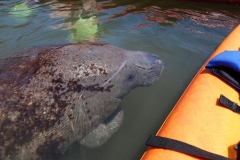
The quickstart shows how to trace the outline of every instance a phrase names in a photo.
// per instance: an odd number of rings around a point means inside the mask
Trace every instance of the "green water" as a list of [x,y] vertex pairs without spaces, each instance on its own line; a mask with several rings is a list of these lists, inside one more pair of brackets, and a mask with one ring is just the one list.
[[159,55],[165,64],[165,69],[159,81],[153,86],[146,88],[137,88],[125,96],[121,105],[124,111],[125,115],[123,124],[119,131],[106,143],[102,147],[94,149],[88,149],[75,144],[71,147],[68,155],[61,159],[68,160],[134,160],[139,159],[147,147],[144,144],[150,134],[155,134],[158,129],[194,75],[205,61],[222,41],[240,21],[240,10],[238,5],[234,5],[207,3],[199,3],[188,1],[178,1],[170,0],[157,2],[153,0],[129,0],[97,1],[97,15],[87,22],[79,18],[79,9],[82,5],[82,1],[68,1],[64,0],[40,1],[38,5],[26,6],[23,1],[12,0],[10,1],[0,1],[0,57],[6,57],[24,49],[30,46],[41,46],[53,44],[60,44],[72,42],[97,43],[102,43],[120,47],[126,49],[144,51]]

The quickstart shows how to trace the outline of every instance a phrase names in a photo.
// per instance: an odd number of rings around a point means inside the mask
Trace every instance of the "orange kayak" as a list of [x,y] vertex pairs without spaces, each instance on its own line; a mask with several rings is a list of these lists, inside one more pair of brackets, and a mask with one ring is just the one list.
[[[230,33],[206,62],[193,79],[159,130],[156,135],[181,141],[192,145],[210,152],[234,159],[236,159],[236,152],[234,147],[240,140],[240,115],[220,105],[218,101],[220,95],[223,94],[233,101],[239,103],[239,95],[238,91],[217,77],[213,75],[210,71],[205,69],[206,64],[216,55],[226,50],[239,50],[240,46],[240,24]],[[200,159],[193,156],[175,151],[152,147],[148,147],[148,148],[140,160],[189,160]]]

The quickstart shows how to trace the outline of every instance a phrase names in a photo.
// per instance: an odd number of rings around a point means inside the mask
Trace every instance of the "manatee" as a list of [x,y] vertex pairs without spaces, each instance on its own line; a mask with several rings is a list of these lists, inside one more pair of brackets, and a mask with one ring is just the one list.
[[123,113],[120,107],[121,99],[132,89],[139,86],[149,86],[155,83],[159,78],[163,69],[163,62],[155,55],[138,51],[129,51],[106,45],[99,45],[77,44],[78,43],[55,46],[41,47],[28,49],[17,55],[0,60],[0,154],[0,159],[8,160],[13,159],[23,160],[58,159],[65,154],[67,149],[72,143],[77,142],[83,145],[91,147],[101,146],[112,134],[116,132],[121,124],[123,117]]

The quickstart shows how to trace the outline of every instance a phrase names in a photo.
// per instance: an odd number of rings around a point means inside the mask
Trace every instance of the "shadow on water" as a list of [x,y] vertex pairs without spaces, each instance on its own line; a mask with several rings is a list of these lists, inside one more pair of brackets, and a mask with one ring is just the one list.
[[50,1],[45,0],[35,5],[26,6],[24,1],[0,1],[0,56],[3,57],[13,54],[30,46],[52,44],[59,44],[72,42],[97,43],[104,43],[127,49],[144,51],[159,55],[165,64],[165,69],[161,78],[155,85],[147,88],[138,88],[129,93],[123,100],[121,104],[125,114],[124,122],[120,129],[107,143],[100,147],[95,149],[88,149],[75,144],[71,147],[67,156],[62,159],[67,160],[81,159],[90,160],[96,159],[103,160],[128,160],[139,159],[146,148],[145,142],[149,134],[155,134],[158,129],[194,75],[203,63],[220,43],[240,21],[239,20],[240,13],[239,6],[230,4],[201,3],[197,2],[172,0],[168,1],[155,1],[151,0],[145,1],[127,0],[97,1],[96,6],[96,13],[93,17],[86,19],[80,16],[80,8],[84,6],[81,1],[68,1],[64,0],[58,1],[54,0]]

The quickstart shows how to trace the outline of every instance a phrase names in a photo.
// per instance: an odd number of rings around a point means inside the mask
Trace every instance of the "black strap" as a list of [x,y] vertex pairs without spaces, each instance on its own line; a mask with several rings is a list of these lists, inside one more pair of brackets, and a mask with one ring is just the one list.
[[161,148],[168,149],[184,153],[199,157],[199,158],[203,158],[209,160],[231,160],[230,158],[224,157],[223,156],[212,153],[199,148],[181,141],[175,140],[168,138],[158,136],[150,135],[150,136],[145,144],[149,146]]
[[220,95],[219,102],[221,104],[231,110],[239,114],[240,114],[240,107],[236,104],[238,103],[233,102],[227,98],[223,95]]
[[[240,106],[236,105],[238,104],[230,100],[226,97],[224,95],[220,95],[219,102],[221,104],[227,108],[239,114],[240,114]],[[240,160],[240,141],[235,147],[235,148],[237,151],[237,156],[236,160]]]

